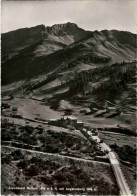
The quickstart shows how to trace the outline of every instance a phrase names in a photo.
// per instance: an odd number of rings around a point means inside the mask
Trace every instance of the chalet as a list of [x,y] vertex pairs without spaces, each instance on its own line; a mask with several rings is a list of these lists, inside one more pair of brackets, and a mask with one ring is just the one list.
[[[83,128],[83,122],[79,121],[77,121],[77,118],[72,116],[68,116],[66,117],[66,116],[60,119],[50,119],[48,123],[50,125],[51,125],[62,127],[66,127],[64,128],[72,127],[70,128],[74,127],[72,128],[76,129],[74,128],[79,129]],[[89,130],[89,126],[87,126],[88,131]]]
[[72,111],[71,109],[65,109],[65,115],[71,115]]
[[77,123],[77,129],[79,129],[83,128],[83,122],[79,121]]
[[67,128],[72,131],[76,129],[72,126],[71,125],[67,125]]
[[82,109],[81,108],[80,113],[86,113],[90,112],[90,109],[88,108],[84,108],[86,109]]
[[90,126],[86,125],[84,125],[84,128],[87,130],[91,130]]
[[6,109],[10,108],[10,105],[7,103],[2,103],[1,107],[3,108],[1,109]]
[[70,122],[70,125],[75,126],[77,125],[77,118],[71,116],[67,118],[69,119]]
[[70,120],[68,116],[64,116],[64,121],[66,121],[67,126],[70,122]]
[[106,107],[106,111],[109,112],[116,112],[116,107]]
[[13,108],[12,106],[12,111],[17,112],[18,109],[15,105]]
[[50,119],[48,124],[51,125],[56,125],[57,123],[57,119]]
[[22,116],[18,114],[12,114],[12,117],[15,118],[22,118]]

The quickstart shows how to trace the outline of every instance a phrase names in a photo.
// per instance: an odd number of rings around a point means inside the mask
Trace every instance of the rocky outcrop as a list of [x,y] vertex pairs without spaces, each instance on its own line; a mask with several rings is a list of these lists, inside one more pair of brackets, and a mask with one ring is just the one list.
[[[11,54],[11,56],[19,50],[23,48],[33,44],[36,43],[41,40],[45,40],[45,45],[46,43],[47,45],[49,40],[50,44],[57,44],[57,42],[61,42],[63,44],[68,45],[76,41],[79,41],[90,33],[78,27],[76,24],[72,23],[68,22],[70,23],[62,24],[57,24],[50,27],[47,27],[43,25],[39,25],[34,27],[28,28],[19,29],[17,30],[2,34],[2,56]],[[63,47],[63,45],[61,45],[61,50]],[[58,46],[57,49],[58,51]]]

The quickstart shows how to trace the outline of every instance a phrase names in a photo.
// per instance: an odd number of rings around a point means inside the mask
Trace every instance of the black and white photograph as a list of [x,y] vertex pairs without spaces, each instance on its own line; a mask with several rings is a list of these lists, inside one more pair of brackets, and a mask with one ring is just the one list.
[[37,196],[60,195],[113,196],[136,196],[136,89],[137,85],[136,80],[136,0],[32,0],[2,0],[1,3],[1,196]]

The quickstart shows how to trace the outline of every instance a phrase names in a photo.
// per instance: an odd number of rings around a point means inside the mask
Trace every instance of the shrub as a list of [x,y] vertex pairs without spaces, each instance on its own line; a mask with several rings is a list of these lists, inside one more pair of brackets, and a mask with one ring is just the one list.
[[67,148],[71,148],[73,145],[74,144],[70,141],[67,141],[65,144]]
[[46,152],[53,153],[57,153],[61,151],[58,147],[50,146],[52,145],[47,145],[44,149],[43,147],[43,151]]
[[41,135],[38,137],[41,142],[44,143],[46,142],[46,137],[45,137],[42,135]]
[[16,165],[20,168],[24,168],[23,169],[27,168],[27,167],[30,163],[30,161],[28,160],[22,160]]
[[39,126],[38,131],[39,129],[38,133],[41,134],[43,133],[43,128],[40,128]]
[[25,158],[24,157],[20,150],[15,150],[17,151],[13,151],[11,154],[12,157],[13,155],[14,160],[17,160]]
[[16,147],[22,148],[23,146],[23,144],[17,143],[12,142],[12,145]]
[[55,173],[54,177],[58,182],[62,182],[67,181],[67,175],[66,177],[64,173],[61,172],[63,171],[59,171]]
[[34,128],[28,125],[27,125],[23,128],[25,129],[27,133],[31,134],[33,132]]
[[9,132],[8,134],[7,132],[2,130],[2,134],[1,137],[2,141],[8,141],[12,140],[12,136]]
[[33,165],[29,167],[26,172],[28,173],[26,174],[30,176],[34,176],[38,175],[39,171],[39,167],[37,165]]
[[30,161],[32,162],[30,163],[36,163],[40,160],[39,159],[38,157],[32,157]]
[[116,144],[112,144],[114,145],[109,146],[114,149],[114,150],[122,160],[131,162],[132,164],[136,164],[136,152],[131,146],[125,145],[121,147],[120,147]]
[[36,145],[37,143],[37,139],[36,135],[34,135],[30,137],[30,144],[32,145]]
[[12,157],[9,155],[4,155],[6,156],[2,158],[2,164],[7,163],[5,164],[9,164],[12,160]]
[[18,189],[13,189],[13,192],[18,195],[20,192],[20,190]]
[[23,144],[24,143],[30,144],[30,135],[27,133],[23,133],[19,138],[22,142],[23,140]]
[[44,183],[45,184],[52,185],[53,183],[52,177],[46,176],[42,176],[41,179]]

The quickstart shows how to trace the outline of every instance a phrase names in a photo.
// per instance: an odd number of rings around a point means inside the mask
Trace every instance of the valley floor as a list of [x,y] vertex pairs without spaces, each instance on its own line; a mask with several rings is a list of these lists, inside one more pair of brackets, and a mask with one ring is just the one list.
[[[72,193],[77,194],[104,194],[102,195],[114,194],[118,195],[118,186],[113,171],[109,162],[104,156],[106,154],[102,154],[99,142],[95,143],[79,130],[75,129],[73,130],[48,124],[51,119],[59,119],[65,116],[64,110],[63,109],[55,111],[40,101],[29,98],[15,98],[11,100],[3,101],[11,106],[7,109],[3,110],[2,117],[2,173],[3,179],[2,190],[4,194],[12,193],[21,194],[35,193],[40,194],[68,194]],[[92,115],[85,115],[80,112],[82,107],[70,105],[73,112],[71,116],[75,116],[79,121],[83,121],[85,126],[99,131],[99,137],[105,141],[106,143],[110,145],[115,143],[122,146],[126,144],[129,137],[131,138],[128,144],[133,148],[135,148],[135,136],[126,136],[125,133],[111,132],[111,128],[116,128],[119,123],[116,119],[96,118]],[[129,185],[134,193],[134,181],[133,177],[134,173],[134,167],[132,172],[127,179]],[[16,190],[7,188],[5,187],[15,187],[20,186],[25,187],[23,190]],[[75,174],[75,168],[79,167],[79,173]],[[72,187],[75,188],[81,187],[81,190],[71,190]],[[25,188],[28,187],[35,187],[35,190],[30,190]],[[109,187],[108,192],[105,191],[105,186]],[[105,130],[104,128],[110,128],[110,132]],[[14,112],[11,108],[15,108],[18,110]],[[63,185],[66,189],[61,189]],[[49,164],[53,165],[51,169]],[[123,170],[123,171],[126,176],[125,169]],[[98,155],[102,157],[97,158]],[[37,167],[39,169],[36,173]],[[89,183],[87,185],[87,178]],[[79,180],[82,181],[80,185]],[[45,171],[42,170],[46,167]],[[79,176],[82,171],[84,172]],[[11,175],[9,176],[9,171]]]

